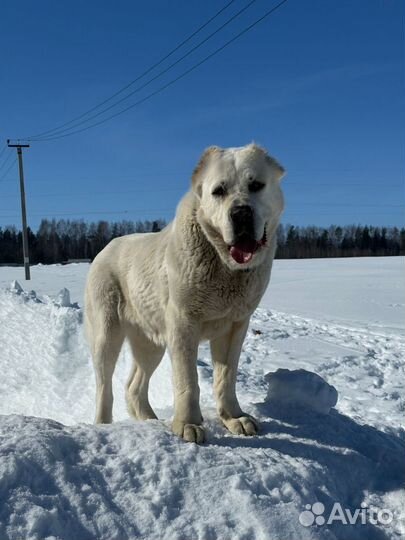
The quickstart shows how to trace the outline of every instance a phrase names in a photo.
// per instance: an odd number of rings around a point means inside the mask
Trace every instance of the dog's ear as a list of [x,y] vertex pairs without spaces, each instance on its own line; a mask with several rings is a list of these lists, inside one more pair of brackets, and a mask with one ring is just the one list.
[[203,171],[204,171],[209,161],[213,155],[218,154],[222,152],[221,148],[217,146],[211,146],[204,151],[198,163],[193,172],[192,177],[192,188],[195,194],[200,198],[202,194],[202,188],[201,183]]
[[271,169],[277,181],[279,181],[285,176],[286,172],[284,168],[276,159],[269,155],[266,149],[261,146],[254,143],[252,142],[250,146],[253,152],[261,153],[264,157],[267,164]]
[[285,176],[286,172],[286,171],[282,165],[275,159],[268,154],[266,152],[266,162],[272,169],[277,180],[279,181]]

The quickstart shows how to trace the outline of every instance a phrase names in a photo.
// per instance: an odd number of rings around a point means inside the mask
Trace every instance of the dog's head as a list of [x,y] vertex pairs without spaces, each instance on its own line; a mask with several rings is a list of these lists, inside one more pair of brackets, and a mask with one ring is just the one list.
[[193,190],[199,201],[197,218],[207,238],[216,249],[224,263],[232,269],[242,269],[256,266],[265,260],[269,240],[274,233],[284,206],[283,197],[279,182],[284,174],[284,169],[260,147],[253,143],[244,147],[223,149],[216,147],[210,147],[203,154],[193,174],[192,181]]

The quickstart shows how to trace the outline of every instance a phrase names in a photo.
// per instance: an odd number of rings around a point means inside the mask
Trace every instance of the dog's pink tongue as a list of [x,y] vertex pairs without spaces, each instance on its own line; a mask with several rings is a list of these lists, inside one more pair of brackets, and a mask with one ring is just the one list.
[[230,254],[235,261],[239,264],[247,263],[251,260],[254,254],[258,247],[258,243],[254,240],[246,240],[248,241],[239,242],[230,248]]

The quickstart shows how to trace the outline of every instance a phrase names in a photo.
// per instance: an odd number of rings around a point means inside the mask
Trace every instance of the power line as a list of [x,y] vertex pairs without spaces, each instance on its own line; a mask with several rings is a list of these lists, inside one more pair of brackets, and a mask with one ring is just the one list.
[[[110,120],[147,101],[158,94],[162,92],[177,82],[182,79],[216,55],[253,28],[273,13],[289,0],[283,0],[258,19],[245,28],[224,44],[198,62],[178,76],[148,95],[125,108],[99,121],[82,128],[64,134],[51,137],[38,138],[36,141],[46,141],[55,140],[73,135],[87,130],[102,124]],[[30,141],[34,139],[26,139]]]
[[[133,189],[125,190],[103,191],[97,190],[97,195],[120,195],[143,194],[155,194],[157,189]],[[67,198],[65,197],[77,198],[79,194],[71,191],[69,192],[54,193],[44,192],[36,192],[30,195],[30,199],[41,198]],[[172,193],[177,193],[185,191],[181,185],[177,187],[169,187],[165,188],[159,187],[159,192]],[[94,197],[94,191],[86,191],[80,190],[80,196],[93,195]],[[403,184],[384,184],[384,187],[403,187]],[[311,186],[323,186],[328,188],[335,187],[330,184],[311,184]],[[302,188],[307,190],[308,186],[298,182],[293,185],[302,187]],[[16,195],[8,194],[6,195],[2,195],[2,198],[12,198]],[[316,206],[322,205],[322,203],[310,203],[311,205]],[[301,201],[295,204],[302,205],[307,205]],[[349,206],[357,207],[359,204],[353,204]],[[365,187],[362,183],[357,185],[361,187]],[[351,184],[347,184],[343,186],[346,190],[347,185],[353,185]],[[119,180],[115,176],[113,180]],[[342,204],[344,206],[348,206],[350,205]],[[382,206],[377,204],[374,206]],[[376,186],[381,184],[375,184]],[[295,203],[289,203],[288,205]]]
[[[109,191],[101,191],[97,190],[97,195],[125,195],[145,193],[156,194],[156,189],[141,189],[137,190],[131,190]],[[47,193],[49,192],[37,193],[30,195],[30,198],[47,197],[53,198],[54,197],[58,198],[59,197],[64,198],[68,197],[77,198],[79,193]],[[178,188],[159,188],[159,192],[170,192],[174,193],[185,192],[180,185]],[[82,197],[88,195],[95,195],[94,191],[89,191],[87,192],[80,190],[80,196]],[[1,198],[9,198],[14,197],[14,195],[6,195]]]
[[[313,173],[340,173],[345,172],[357,174],[365,174],[370,175],[371,168],[374,173],[385,173],[386,176],[397,175],[403,175],[402,169],[395,169],[379,168],[371,166],[370,170],[363,168],[332,167],[322,168],[306,167],[301,169],[291,168],[289,166],[287,172],[288,176],[286,180],[283,180],[283,184],[300,183],[300,181],[290,181],[289,177],[296,177],[304,174]],[[127,175],[113,176],[113,180],[120,179],[133,179],[144,175],[155,176],[166,176],[169,174],[175,174],[191,176],[190,172],[195,164],[179,169],[168,169],[163,172],[159,167],[159,171],[152,168],[147,170],[143,170]],[[74,179],[89,180],[97,179],[97,181],[109,180],[112,177],[88,176],[75,176]],[[337,185],[354,185],[356,182],[347,181],[348,175],[345,182],[340,181]],[[63,181],[72,180],[72,175],[58,178]],[[381,181],[370,184],[367,176],[367,185],[381,185]],[[33,180],[37,181],[39,177],[34,176]],[[405,180],[400,185],[405,185]],[[54,176],[50,181],[54,182]],[[388,185],[384,181],[384,186]],[[326,185],[326,182],[321,183]]]
[[[258,0],[251,0],[247,5],[240,10],[217,29],[177,60],[171,64],[152,78],[140,86],[136,88],[128,94],[119,100],[88,118],[76,123],[69,128],[59,130],[55,129],[54,135],[56,136],[79,126],[85,124],[117,106],[128,99],[133,95],[148,86],[153,82],[165,74],[200,47],[229,24],[236,18],[250,7],[250,6]],[[32,139],[25,139],[30,141],[39,140],[42,138],[37,139],[31,138]]]
[[[97,211],[75,212],[48,212],[34,213],[30,213],[30,216],[38,217],[42,217],[47,215],[51,215],[57,217],[61,216],[100,215],[109,215],[128,214],[132,214],[136,212],[168,212],[173,211],[176,209],[174,207],[169,209],[133,209],[129,210],[107,211]],[[8,214],[0,214],[0,218],[18,217],[19,216]]]
[[[41,216],[45,214],[52,214],[60,216],[63,215],[82,215],[99,214],[97,215],[106,214],[122,214],[138,212],[172,212],[175,210],[175,206],[168,208],[132,208],[128,210],[109,210],[73,211],[65,210],[52,212],[30,213],[31,216]],[[390,204],[374,205],[361,204],[357,205],[335,205],[325,203],[327,204],[319,204],[323,208],[340,206],[344,209],[348,207],[351,208],[355,208],[359,210],[366,208],[395,208],[395,211],[405,211],[405,205],[394,205]],[[306,212],[301,212],[288,207],[285,211],[289,213],[290,209],[293,215],[298,214],[306,214]],[[13,217],[10,215],[4,214],[0,214],[0,217]],[[312,204],[305,205],[304,203],[299,206],[312,206]],[[322,212],[317,212],[317,215],[322,214]]]
[[[151,220],[158,218],[156,217],[163,218],[169,214],[174,215],[174,208],[166,209],[150,211],[147,217],[141,212],[137,210],[110,212],[84,212],[80,213],[76,212],[64,213],[30,213],[30,218],[34,217],[42,219],[57,219],[67,217],[72,217],[76,216],[78,220],[82,220],[87,216],[128,215],[132,221],[134,219],[145,218]],[[311,219],[315,219],[321,216],[323,217],[328,216],[331,220],[347,217],[355,221],[359,218],[352,213],[343,213],[333,214],[326,212],[322,212],[311,218]],[[304,216],[308,217],[308,214],[304,212],[295,212],[282,216],[282,223],[298,217]],[[8,215],[0,215],[0,220],[9,219],[16,219],[20,218],[19,214],[10,214]],[[385,212],[373,212],[371,219],[377,216],[383,216],[388,217]],[[391,217],[399,218],[400,216],[396,215]],[[405,226],[405,219],[403,226]]]
[[7,145],[4,145],[3,149],[0,153],[0,158],[2,157],[8,147]]
[[288,206],[294,205],[295,204],[301,206],[332,207],[339,207],[368,208],[372,208],[376,207],[378,208],[382,207],[397,208],[405,208],[405,204],[393,204],[389,203],[385,204],[386,203],[379,204],[357,203],[350,204],[342,203],[325,203],[321,202],[317,203],[312,203],[299,202],[295,203],[289,203]]
[[[198,49],[215,35],[218,33],[240,15],[249,8],[249,7],[258,0],[251,0],[248,4],[241,9],[224,23],[220,27],[210,34],[186,53],[152,78],[140,86],[136,88],[128,94],[111,105],[85,119],[78,122],[74,122],[72,126],[68,128],[60,129],[55,128],[50,132],[55,132],[54,135],[60,135],[65,132],[75,128],[81,125],[85,124],[117,106],[128,99],[133,95],[148,86],[153,82],[161,77],[182,61],[187,57]],[[33,138],[25,140],[35,140]]]
[[[295,191],[301,191],[298,188],[306,189],[314,187],[320,187],[337,189],[341,188],[345,190],[350,187],[358,188],[371,187],[380,187],[382,182],[377,182],[373,183],[367,182],[367,184],[350,182],[336,184],[325,182],[308,182],[296,181],[286,183],[283,187],[285,190],[293,186]],[[177,192],[184,190],[184,186],[188,187],[188,176],[184,176],[181,183],[177,187],[169,188],[165,188],[158,184],[152,189],[123,190],[103,191],[97,190],[97,194],[115,194],[138,193],[156,193],[156,191],[170,191]],[[30,179],[31,185],[53,185],[57,182],[62,185],[74,180],[74,181],[85,180],[80,177],[67,178],[47,180]],[[102,179],[98,178],[90,178],[85,179],[92,185],[93,180],[98,186],[122,180],[128,180],[127,177],[115,177]],[[48,192],[35,192],[35,195],[42,196],[77,196],[72,191],[68,192],[56,192],[52,193]],[[405,188],[405,183],[392,183],[390,184],[384,183],[384,188]],[[94,194],[94,191],[85,192],[80,187],[80,196],[85,193]],[[129,180],[133,179],[135,181],[142,180],[142,174],[139,178],[129,177]],[[149,175],[158,178],[162,176],[168,176],[165,174]]]
[[[134,180],[134,181],[148,177],[158,178],[162,177],[166,178],[175,175],[181,176],[184,180],[191,177],[190,168],[186,170],[178,171],[172,170],[146,171],[138,172],[128,175],[117,176],[112,174],[108,177],[96,176],[82,176],[70,175],[66,177],[48,178],[41,176],[36,176],[30,180],[36,183],[44,183],[67,182],[80,180],[95,181],[99,184],[101,183],[120,180]],[[348,180],[344,182],[339,181],[333,183],[325,181],[306,182],[305,185],[303,180],[291,180],[289,179],[283,180],[283,186],[287,187],[291,185],[314,186],[327,186],[336,188],[348,186],[360,186],[365,187],[382,185],[381,181],[377,181],[371,182],[368,175],[368,179],[363,182],[353,181]],[[383,183],[384,187],[405,187],[405,181],[401,182]],[[308,175],[314,172],[310,169],[301,172],[299,176]],[[331,169],[328,174],[341,173],[340,169],[335,170]],[[392,175],[402,175],[400,171],[392,173]],[[295,173],[289,175],[296,178],[298,175]]]
[[10,149],[10,151],[9,154],[7,156],[2,165],[0,165],[0,171],[4,168],[10,159],[13,153]]
[[80,115],[67,122],[64,123],[54,128],[29,137],[30,139],[43,136],[59,130],[81,119],[110,101],[132,86],[134,84],[143,78],[170,57],[206,27],[230,6],[236,0],[230,0],[228,3],[196,30],[186,38],[168,53],[138,76],[112,95]]
[[17,160],[17,158],[15,158],[13,162],[10,165],[6,171],[3,175],[4,176],[0,177],[0,182],[4,181],[4,180],[15,164]]

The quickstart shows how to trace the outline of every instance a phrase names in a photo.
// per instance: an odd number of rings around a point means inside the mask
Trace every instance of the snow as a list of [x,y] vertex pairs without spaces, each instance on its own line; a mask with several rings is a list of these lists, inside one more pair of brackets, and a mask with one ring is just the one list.
[[265,378],[268,383],[267,402],[290,407],[300,407],[304,409],[308,409],[308,412],[315,411],[321,414],[329,414],[331,408],[335,406],[338,400],[338,393],[336,388],[326,382],[323,378],[316,374],[302,369],[295,370],[281,369],[276,370],[278,371],[267,374]]
[[[212,393],[212,372],[208,345],[201,345],[198,362],[202,407],[207,429],[207,443],[199,446],[182,442],[169,431],[172,412],[171,370],[167,355],[152,378],[151,401],[161,421],[135,422],[128,417],[122,391],[131,365],[130,351],[125,345],[114,378],[114,424],[94,427],[94,380],[89,353],[83,335],[81,302],[88,264],[33,266],[31,283],[23,281],[23,269],[0,267],[0,540],[79,539],[208,539],[224,538],[257,540],[314,539],[399,539],[405,532],[404,506],[405,498],[405,440],[403,427],[404,397],[405,258],[275,261],[272,280],[261,305],[252,318],[241,359],[238,377],[238,394],[245,411],[261,420],[260,436],[247,438],[230,435],[217,421]],[[336,520],[328,524],[327,517],[336,502],[349,511],[385,509],[393,515],[387,524],[368,518],[353,525]],[[322,525],[305,523],[313,510],[324,509]]]
[[386,334],[391,330],[395,333],[403,333],[405,316],[405,293],[404,276],[405,268],[404,257],[368,257],[366,258],[354,258],[287,260],[276,260],[270,287],[262,300],[262,305],[268,308],[319,320],[330,319],[344,323],[349,320],[351,324],[365,327],[378,332],[380,326]]

